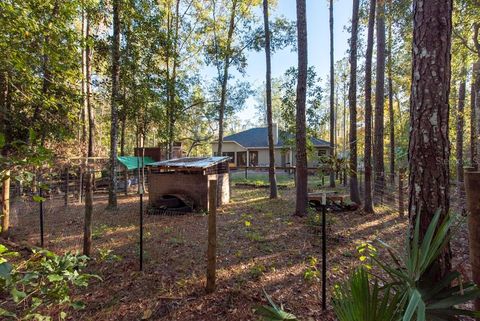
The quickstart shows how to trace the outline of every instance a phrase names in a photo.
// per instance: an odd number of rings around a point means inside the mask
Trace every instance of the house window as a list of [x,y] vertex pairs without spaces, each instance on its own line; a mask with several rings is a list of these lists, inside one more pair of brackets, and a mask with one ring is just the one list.
[[250,151],[249,154],[249,166],[258,166],[258,151]]
[[230,157],[229,162],[230,163],[235,163],[235,152],[223,152],[222,155],[224,156],[226,156]]
[[245,152],[237,152],[237,166],[246,166],[247,164],[247,153]]
[[327,155],[327,151],[323,149],[319,149],[318,152],[318,156],[323,157],[321,156],[325,156]]

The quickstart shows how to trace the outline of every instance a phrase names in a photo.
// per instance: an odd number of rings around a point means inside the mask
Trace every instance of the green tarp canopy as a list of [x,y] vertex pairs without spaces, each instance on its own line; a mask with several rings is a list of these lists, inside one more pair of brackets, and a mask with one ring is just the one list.
[[[117,159],[127,170],[134,170],[142,166],[142,157],[130,156],[118,156]],[[145,166],[147,165],[156,162],[150,157],[143,157],[143,165]]]

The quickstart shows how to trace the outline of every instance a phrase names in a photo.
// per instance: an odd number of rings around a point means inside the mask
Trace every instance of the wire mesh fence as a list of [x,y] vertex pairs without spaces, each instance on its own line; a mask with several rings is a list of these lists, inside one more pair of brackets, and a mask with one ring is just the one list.
[[[108,197],[108,188],[110,181],[108,174],[108,162],[98,162],[87,166],[83,165],[55,167],[35,174],[32,182],[24,183],[12,181],[10,191],[10,225],[15,228],[10,231],[10,238],[62,252],[71,251],[82,251],[83,243],[84,216],[85,206],[85,174],[87,170],[94,173],[93,194],[94,212],[93,223],[94,227],[93,238],[97,238],[118,220],[105,215]],[[123,204],[134,202],[134,197],[130,200],[125,200],[136,194],[138,189],[138,179],[136,171],[116,170],[117,186],[117,195],[121,208]]]
[[[84,205],[84,183],[82,169],[70,167],[51,171],[38,176],[37,189],[16,184],[12,190],[11,225],[15,227],[12,231],[12,236],[15,240],[23,241],[40,246],[43,232],[43,247],[59,252],[74,251],[81,252],[83,247]],[[207,244],[207,213],[163,213],[163,215],[150,215],[148,209],[148,192],[144,199],[144,231],[143,235],[145,268],[168,265],[177,272],[185,273],[185,278],[192,273],[201,273],[206,266],[198,266],[204,256]],[[114,211],[105,210],[108,204],[108,177],[104,168],[97,168],[95,172],[94,209],[92,237],[96,256],[117,253],[136,261],[140,251],[140,203],[138,193],[138,180],[134,171],[127,174],[118,171],[119,188],[117,193],[118,199],[118,210]],[[405,213],[408,205],[408,182],[406,174],[396,173],[392,176],[388,175],[383,181],[373,182],[373,200],[376,207]],[[450,209],[458,213],[465,213],[465,193],[462,185],[452,184],[450,191],[451,200]],[[310,172],[309,178],[309,189],[316,190],[329,187],[329,175]],[[278,174],[279,184],[289,184],[289,188],[293,188],[294,177],[293,173],[284,172]],[[248,175],[254,180],[264,176],[268,184],[268,171],[251,171]],[[340,171],[336,177],[338,191],[348,194],[348,187],[342,190],[344,180]],[[359,172],[358,176],[361,198],[364,199],[364,172]],[[32,200],[34,196],[40,196],[39,184],[41,187],[42,202]],[[236,175],[241,177],[244,172],[231,172],[232,179]],[[177,255],[170,255],[172,251]]]

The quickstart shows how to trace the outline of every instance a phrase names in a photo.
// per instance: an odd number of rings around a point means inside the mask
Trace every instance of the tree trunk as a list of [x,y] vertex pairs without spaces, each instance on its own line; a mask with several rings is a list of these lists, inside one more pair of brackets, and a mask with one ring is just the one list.
[[95,125],[94,114],[91,102],[91,63],[93,52],[88,42],[91,38],[90,31],[90,18],[88,12],[87,14],[86,37],[87,42],[86,47],[86,86],[88,126],[88,144],[87,153],[91,158],[94,154],[94,137]]
[[335,171],[333,166],[336,162],[335,143],[335,110],[334,106],[335,100],[335,90],[334,67],[334,31],[333,0],[329,0],[329,20],[330,42],[330,143],[332,163],[332,167],[330,171],[330,187],[335,187]]
[[120,132],[120,156],[125,156],[125,143],[126,125],[126,116],[125,111],[122,111],[120,114],[121,129]]
[[211,179],[208,193],[209,197],[209,205],[208,226],[207,255],[206,292],[209,293],[213,293],[215,290],[216,278],[216,263],[217,241],[217,225],[216,221],[217,195],[217,181]]
[[[346,157],[347,141],[346,119],[347,115],[347,105],[346,101],[347,91],[346,89],[347,85],[347,77],[346,72],[343,76],[343,85],[344,83],[343,90],[343,155],[342,159]],[[343,159],[344,164],[343,169],[343,185],[347,187],[347,165]]]
[[[480,172],[465,168],[465,178],[466,200],[468,212],[468,220],[467,222],[469,238],[469,255],[472,271],[472,281],[476,284],[480,284],[480,201]],[[477,298],[474,302],[474,306],[476,311],[480,310],[480,299]]]
[[275,166],[275,147],[273,135],[272,105],[272,96],[271,73],[271,51],[269,23],[268,0],[263,0],[263,13],[264,19],[265,41],[266,69],[266,102],[267,108],[266,112],[268,129],[269,157],[269,171],[270,193],[270,198],[274,199],[278,197],[277,183],[276,179]]
[[93,203],[93,186],[94,174],[89,169],[86,175],[85,198],[85,212],[84,231],[84,235],[83,254],[87,256],[91,255],[92,230]]
[[[9,82],[10,80],[9,73],[4,70],[0,70],[0,131],[4,136],[4,144],[1,149],[1,155],[8,159],[9,148],[12,141],[12,131],[10,119],[11,115],[11,95]],[[1,220],[0,232],[1,236],[8,237],[10,225],[10,185],[11,181],[10,176],[11,173],[9,169],[4,169],[6,178],[1,182],[2,186],[1,195],[1,202],[2,206],[0,214],[0,222]]]
[[170,40],[171,35],[172,21],[171,13],[170,2],[168,2],[167,21],[167,29],[166,31],[167,39],[165,48],[166,52],[165,56],[166,76],[166,102],[167,134],[166,159],[171,159],[171,155],[173,150],[173,142],[170,141],[170,127],[171,123],[172,103],[171,101],[173,96],[169,93],[171,92],[170,69],[171,44],[171,38]]
[[306,95],[308,62],[307,57],[307,33],[306,10],[306,4],[305,0],[296,0],[297,27],[298,64],[298,76],[296,92],[296,180],[296,206],[295,215],[300,216],[306,216],[307,212],[308,197],[307,182],[308,184],[307,167],[306,142]]
[[350,125],[349,141],[350,149],[349,169],[350,183],[350,195],[351,201],[361,205],[357,175],[357,129],[356,125],[357,117],[357,99],[356,95],[357,81],[357,47],[358,31],[359,9],[359,0],[353,0],[352,21],[350,48],[350,78],[349,95]]
[[120,19],[119,15],[120,11],[120,0],[113,0],[113,32],[112,55],[112,82],[111,105],[111,109],[110,154],[110,179],[108,204],[107,208],[112,209],[117,209],[117,180],[116,175],[117,155],[118,133],[118,107],[119,95],[120,53]]
[[[84,9],[87,13],[86,20],[86,26],[85,39],[87,40],[85,61],[86,71],[86,96],[84,97],[85,101],[84,105],[87,107],[88,125],[87,155],[88,159],[85,190],[85,208],[84,231],[84,239],[83,254],[89,256],[91,255],[92,227],[93,205],[93,195],[94,181],[95,177],[91,165],[94,162],[90,158],[94,156],[93,135],[94,120],[90,98],[91,86],[91,54],[90,47],[88,44],[88,40],[90,36],[90,20],[88,10]],[[68,188],[66,196],[68,197]],[[68,169],[67,174],[68,176]]]
[[175,128],[176,116],[175,114],[177,106],[176,101],[176,81],[178,62],[177,46],[178,46],[179,19],[179,12],[180,0],[177,0],[175,10],[175,25],[173,39],[173,52],[172,56],[173,60],[172,69],[172,74],[168,81],[169,95],[169,102],[168,131],[168,158],[171,159],[173,158],[173,146],[175,134]]
[[1,228],[0,232],[2,237],[8,237],[10,222],[10,180],[9,175],[10,177],[10,171],[8,170],[6,171],[5,172],[5,176],[9,178],[4,179],[2,183],[2,195],[1,199],[2,203],[1,222]]
[[390,155],[390,182],[393,187],[395,180],[395,126],[394,115],[393,96],[393,82],[392,67],[393,63],[392,56],[392,41],[393,43],[392,34],[392,18],[390,15],[389,19],[388,30],[388,60],[387,64],[388,68],[388,95],[389,113],[389,117]]
[[[87,101],[86,97],[87,93],[87,71],[86,60],[87,60],[86,56],[87,54],[85,44],[81,50],[81,65],[82,71],[81,88],[82,100],[83,104],[80,112],[81,124],[81,149],[83,154],[85,146],[87,134],[87,130],[86,126],[87,122],[86,117],[88,105],[87,107]],[[82,10],[81,28],[82,30],[82,38],[85,42],[87,31],[87,20],[86,11]]]
[[225,110],[228,79],[229,73],[229,69],[231,58],[231,43],[233,38],[233,34],[235,26],[235,20],[236,12],[237,0],[233,0],[231,12],[228,32],[227,39],[227,46],[225,55],[222,81],[221,92],[221,98],[219,108],[219,128],[218,151],[217,149],[218,157],[222,155],[223,142],[224,130],[224,118]]
[[7,107],[8,85],[8,76],[6,71],[2,70],[0,70],[0,132],[6,135],[8,123],[8,117],[7,113],[8,111]]
[[459,86],[458,107],[457,111],[456,134],[456,147],[457,169],[457,180],[458,190],[459,196],[462,195],[464,178],[463,171],[463,144],[464,136],[463,138],[464,124],[464,111],[466,91],[466,71],[462,71],[462,79]]
[[385,73],[385,4],[384,0],[377,0],[376,27],[377,50],[376,61],[376,77],[375,100],[374,131],[374,148],[373,152],[374,184],[374,191],[375,195],[383,194],[384,180],[385,182],[384,171],[384,97]]
[[365,200],[364,209],[366,213],[374,213],[372,197],[372,103],[371,99],[372,75],[372,64],[373,42],[375,22],[376,0],[370,0],[370,4],[368,26],[366,57],[365,68],[365,149],[364,154],[365,172],[365,191],[364,202]]
[[470,106],[471,110],[470,123],[471,132],[470,130],[470,163],[472,167],[476,167],[476,144],[475,144],[477,132],[476,127],[476,122],[475,99],[475,83],[473,78],[472,76],[472,80],[470,90]]
[[475,113],[476,117],[475,124],[477,129],[475,139],[475,147],[476,151],[475,164],[480,165],[480,139],[479,135],[480,123],[480,58],[474,65],[473,71],[475,82],[474,81],[475,103]]
[[[420,221],[420,233],[422,238],[434,214],[439,208],[442,212],[442,216],[448,215],[449,207],[449,160],[450,152],[448,132],[450,79],[451,67],[450,57],[452,22],[452,4],[451,0],[441,1],[432,1],[414,0],[413,6],[414,14],[412,83],[411,92],[409,156],[409,216],[411,228],[418,217]],[[451,269],[451,252],[448,245],[446,250],[441,254],[431,270],[431,274],[434,279],[438,279]]]

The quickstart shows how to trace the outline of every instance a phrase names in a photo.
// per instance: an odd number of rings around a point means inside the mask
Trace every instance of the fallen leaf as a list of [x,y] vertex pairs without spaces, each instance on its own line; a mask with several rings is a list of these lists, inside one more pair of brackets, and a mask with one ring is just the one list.
[[151,317],[153,312],[152,311],[151,309],[146,309],[143,314],[142,319],[142,320],[146,320],[150,318]]

